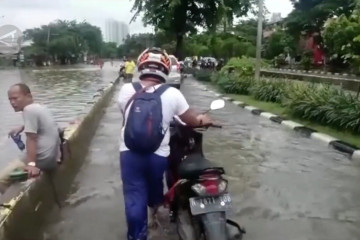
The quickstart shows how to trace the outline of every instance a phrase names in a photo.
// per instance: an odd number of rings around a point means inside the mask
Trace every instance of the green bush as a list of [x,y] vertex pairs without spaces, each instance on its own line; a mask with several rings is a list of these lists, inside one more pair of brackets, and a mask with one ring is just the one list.
[[[240,76],[254,77],[255,71],[256,59],[252,58],[244,57],[240,58],[231,58],[227,63],[222,69],[221,72],[226,73],[235,72]],[[264,68],[266,68],[270,65],[264,61],[263,62],[262,60],[261,65]]]
[[226,93],[233,94],[241,94],[246,95],[250,94],[250,88],[253,84],[253,78],[244,76],[242,78],[238,73],[234,72],[229,74],[222,72],[218,73],[214,73],[212,76],[212,82],[219,86],[222,91]]
[[253,86],[250,88],[251,96],[252,94],[255,99],[262,101],[271,102],[281,103],[284,96],[284,92],[286,91],[286,83],[288,83],[284,80],[268,79],[262,79],[264,80],[255,81]]
[[193,75],[197,80],[201,81],[210,82],[211,80],[212,71],[204,69],[194,69],[193,71]]
[[360,101],[353,95],[333,86],[320,84],[302,82],[298,83],[290,81],[278,79],[262,79],[256,82],[252,76],[244,76],[247,71],[235,71],[229,74],[223,71],[212,75],[211,80],[217,85],[226,93],[247,95],[251,95],[257,100],[262,101],[273,102],[282,104],[291,115],[303,119],[308,120],[341,130],[346,130],[355,133],[360,133]]
[[277,68],[279,68],[283,66],[287,65],[286,58],[284,54],[279,54],[281,55],[276,56],[273,60],[272,62],[274,67]]
[[312,66],[313,52],[311,51],[306,51],[303,55],[301,60],[301,64],[304,70],[310,70],[311,66]]
[[351,94],[344,91],[328,85],[318,85],[306,83],[301,84],[294,84],[286,94],[286,98],[284,104],[290,113],[295,116],[304,119],[309,120],[338,129],[350,131],[354,133],[360,133],[360,101]]
[[255,80],[251,77],[237,77],[236,74],[231,74],[233,75],[229,76],[229,81],[222,83],[224,84],[219,84],[222,89],[227,93],[238,94],[242,94],[246,95],[250,94],[250,88],[254,81]]
[[251,58],[243,57],[241,58],[231,58],[227,63],[222,69],[221,72],[223,73],[227,73],[234,72],[240,76],[254,76],[255,67],[254,62]]

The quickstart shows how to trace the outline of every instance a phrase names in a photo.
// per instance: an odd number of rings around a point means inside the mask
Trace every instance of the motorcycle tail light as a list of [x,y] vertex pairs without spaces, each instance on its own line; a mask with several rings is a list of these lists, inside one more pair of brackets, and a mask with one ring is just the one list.
[[200,182],[193,185],[191,189],[200,195],[216,195],[224,192],[227,190],[227,186],[228,184],[226,180],[221,178],[218,174],[209,172],[200,176],[199,181],[200,179]]
[[215,195],[219,193],[218,184],[218,179],[213,179],[209,180],[204,180],[202,183],[202,184],[205,188],[206,189],[206,193],[210,195]]
[[226,180],[222,179],[221,179],[218,186],[219,192],[220,193],[222,193],[226,191],[227,189],[228,182]]
[[206,195],[206,190],[205,186],[204,186],[200,183],[199,183],[192,185],[191,188],[193,191],[200,195]]

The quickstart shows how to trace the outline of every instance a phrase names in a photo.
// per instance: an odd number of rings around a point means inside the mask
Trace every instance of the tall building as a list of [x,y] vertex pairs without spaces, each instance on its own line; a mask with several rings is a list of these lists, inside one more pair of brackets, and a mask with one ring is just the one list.
[[273,13],[269,22],[270,23],[276,23],[281,21],[282,19],[281,13]]
[[123,43],[129,33],[129,29],[127,24],[123,22],[117,21],[113,19],[108,19],[105,24],[105,41],[108,42],[114,42],[118,44],[116,45],[119,45]]

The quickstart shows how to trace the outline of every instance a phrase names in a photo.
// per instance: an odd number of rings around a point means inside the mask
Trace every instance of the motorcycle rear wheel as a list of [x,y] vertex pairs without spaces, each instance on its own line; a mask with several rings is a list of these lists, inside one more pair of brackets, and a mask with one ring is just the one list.
[[179,240],[205,240],[202,236],[199,222],[191,216],[191,214],[186,210],[179,210],[177,213],[176,217],[176,221],[177,231],[179,238]]

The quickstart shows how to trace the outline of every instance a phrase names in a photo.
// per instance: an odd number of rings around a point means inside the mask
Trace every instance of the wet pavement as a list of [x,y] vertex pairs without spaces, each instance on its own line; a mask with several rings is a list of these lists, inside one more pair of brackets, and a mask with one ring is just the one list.
[[[205,153],[208,158],[225,168],[234,204],[233,218],[246,228],[245,240],[326,240],[351,240],[360,239],[359,221],[360,217],[360,188],[356,185],[360,180],[360,169],[340,153],[307,138],[303,138],[295,132],[268,120],[251,114],[247,111],[228,102],[225,108],[212,113],[213,118],[223,125],[223,129],[209,129],[205,134]],[[126,239],[126,225],[124,219],[123,199],[119,171],[118,151],[121,117],[114,100],[108,109],[92,142],[87,161],[78,175],[72,191],[67,201],[68,205],[60,212],[53,214],[44,233],[50,240],[74,239],[78,240],[87,239]],[[190,79],[186,79],[182,89],[190,103],[205,110],[215,97],[210,93],[202,90],[200,84]],[[178,239],[172,231],[172,236],[152,238],[155,239]]]
[[65,127],[68,123],[87,111],[88,102],[92,101],[93,96],[100,88],[105,86],[116,79],[118,70],[117,63],[112,66],[108,63],[105,63],[104,67],[101,71],[99,66],[89,65],[77,65],[57,67],[47,67],[32,69],[16,69],[0,70],[0,109],[1,113],[0,124],[0,153],[2,157],[0,160],[0,167],[2,167],[10,160],[16,157],[19,152],[12,140],[7,138],[7,132],[12,128],[22,124],[22,118],[21,113],[15,113],[9,103],[7,95],[7,91],[10,86],[16,83],[22,82],[28,84],[33,94],[35,101],[46,105],[53,113],[56,120],[60,127]]

